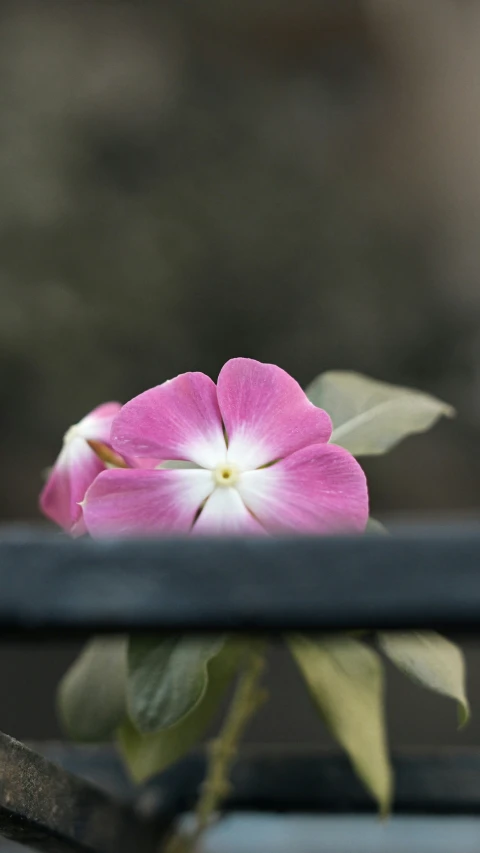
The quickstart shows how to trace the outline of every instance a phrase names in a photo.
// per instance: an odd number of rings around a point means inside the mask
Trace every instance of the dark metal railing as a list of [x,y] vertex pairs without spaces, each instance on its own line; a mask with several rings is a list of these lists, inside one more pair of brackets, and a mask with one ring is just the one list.
[[13,533],[0,539],[0,632],[11,634],[85,634],[102,631],[261,631],[277,633],[295,629],[328,631],[355,628],[437,628],[480,633],[480,532],[445,530],[390,537],[376,536],[330,538],[240,539],[174,539],[151,541],[100,542],[84,539],[75,541],[58,536]]

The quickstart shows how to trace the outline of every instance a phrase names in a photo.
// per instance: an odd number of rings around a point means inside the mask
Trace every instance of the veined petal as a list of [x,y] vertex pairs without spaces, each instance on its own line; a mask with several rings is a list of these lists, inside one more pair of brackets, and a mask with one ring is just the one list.
[[151,457],[159,459],[188,460],[207,468],[213,468],[225,459],[226,447],[214,383],[209,377],[201,373],[185,373],[139,395],[125,405],[115,419],[112,429],[112,445],[119,454],[129,457]]
[[98,477],[87,492],[83,506],[84,519],[89,532],[95,539],[109,536],[122,537],[149,536],[165,533],[186,533],[191,529],[196,513],[215,487],[211,473],[202,469],[152,470],[128,469],[113,469],[104,472]]
[[236,488],[223,486],[215,489],[205,504],[193,529],[193,534],[214,535],[236,534],[251,535],[265,534],[265,531],[247,509]]
[[296,381],[279,367],[244,358],[235,358],[226,363],[219,375],[217,387],[218,400],[228,439],[228,459],[244,470],[254,469],[309,445],[327,442],[333,429],[328,414],[312,404]]
[[270,467],[243,473],[240,477],[237,488],[246,505],[270,533],[297,532],[315,534],[331,534],[343,532],[363,532],[368,519],[368,494],[365,475],[357,461],[345,449],[332,445],[314,445],[298,451]]
[[82,511],[79,503],[83,500],[86,491],[100,472],[104,470],[105,466],[89,446],[84,439],[78,436],[70,440],[63,448],[40,495],[40,506],[44,514],[69,533],[76,526],[75,535],[80,535],[82,528],[78,526],[81,520]]

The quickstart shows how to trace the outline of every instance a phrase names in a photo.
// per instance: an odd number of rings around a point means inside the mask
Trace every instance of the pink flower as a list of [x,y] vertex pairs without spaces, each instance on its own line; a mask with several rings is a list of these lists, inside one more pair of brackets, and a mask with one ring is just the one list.
[[63,447],[52,469],[47,482],[40,496],[40,506],[44,514],[72,535],[77,536],[85,532],[80,502],[84,499],[85,493],[100,472],[106,470],[106,465],[88,444],[88,440],[109,445],[111,428],[114,417],[121,409],[121,403],[111,402],[97,407],[77,424],[71,427],[64,436]]
[[203,373],[185,373],[134,398],[121,409],[112,426],[111,446],[120,455],[192,462],[191,468],[144,470],[108,470],[100,474],[89,488],[83,505],[86,527],[93,536],[127,536],[193,532],[198,534],[237,533],[247,534],[294,532],[325,534],[343,531],[364,531],[368,516],[368,496],[365,475],[356,460],[344,449],[328,444],[332,429],[330,418],[324,411],[311,404],[297,382],[279,367],[241,358],[226,362],[216,384]]

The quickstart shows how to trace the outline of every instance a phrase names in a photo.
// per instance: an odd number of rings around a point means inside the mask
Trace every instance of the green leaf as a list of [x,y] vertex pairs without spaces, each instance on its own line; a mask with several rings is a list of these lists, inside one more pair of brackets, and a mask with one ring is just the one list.
[[70,737],[78,741],[93,742],[108,739],[113,733],[125,715],[126,705],[127,658],[126,651],[126,638],[119,636],[95,638],[88,643],[80,655],[64,676],[59,686],[57,700],[59,715],[64,728]]
[[392,795],[392,776],[386,740],[384,713],[384,679],[382,662],[376,652],[354,638],[346,636],[309,638],[297,635],[289,639],[293,655],[307,683],[309,690],[320,713],[331,733],[346,751],[357,773],[378,802],[382,813],[387,813],[390,807]]
[[219,653],[207,663],[208,675],[208,684],[203,696],[191,711],[174,725],[153,734],[140,734],[129,720],[125,720],[118,732],[120,750],[134,780],[139,783],[158,773],[187,753],[204,734],[214,715],[238,667],[243,646],[234,641],[227,641]]
[[205,693],[208,682],[208,674],[207,669],[209,661],[219,653],[225,641],[225,637],[196,637],[174,636],[165,638],[143,637],[130,639],[128,651],[128,673],[127,698],[129,713],[136,728],[143,733],[152,733],[175,724],[195,707]]
[[384,525],[374,518],[370,517],[368,520],[365,532],[367,534],[388,535],[388,530]]
[[413,632],[405,633],[390,632],[378,634],[379,646],[396,666],[419,684],[433,691],[458,701],[460,725],[465,725],[469,718],[470,712],[465,686],[465,665],[462,651],[455,644],[436,632]]
[[333,423],[332,443],[342,446],[356,456],[383,454],[407,436],[426,431],[442,416],[452,417],[455,411],[452,407],[428,394],[374,380],[359,373],[342,371],[330,371],[319,376],[306,390],[307,397],[317,406],[328,412]]

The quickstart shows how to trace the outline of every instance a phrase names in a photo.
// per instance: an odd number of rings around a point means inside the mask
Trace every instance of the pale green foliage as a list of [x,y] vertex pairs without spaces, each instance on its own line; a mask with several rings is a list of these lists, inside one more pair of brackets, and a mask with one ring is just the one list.
[[208,680],[207,666],[210,660],[218,654],[224,643],[224,637],[190,637],[177,636],[161,638],[155,637],[138,638],[134,637],[130,639],[128,653],[128,670],[127,699],[129,714],[137,730],[144,733],[151,733],[174,725],[194,708],[206,691]]
[[60,719],[69,736],[78,741],[99,741],[110,738],[125,715],[125,697],[127,670],[126,638],[117,636],[95,638],[88,643],[83,651],[64,676],[59,686],[57,700]]
[[384,714],[384,679],[382,662],[376,652],[351,636],[325,637],[308,637],[296,635],[289,638],[292,653],[305,679],[316,706],[333,736],[347,752],[357,773],[377,800],[383,814],[389,811],[392,795],[392,775],[387,749]]
[[356,456],[383,454],[409,435],[426,431],[442,416],[452,417],[454,413],[452,407],[428,394],[378,381],[355,372],[339,371],[329,371],[317,377],[306,390],[306,394],[315,405],[324,409],[330,415],[333,425],[332,443],[342,446]]
[[125,720],[118,732],[120,749],[132,776],[138,783],[161,771],[184,755],[201,738],[215,714],[227,688],[237,670],[243,647],[241,643],[234,641],[227,641],[218,653],[207,662],[208,683],[201,698],[189,713],[172,726],[152,734],[140,734],[134,727],[130,720]]
[[413,632],[405,633],[389,632],[379,634],[378,639],[380,647],[396,666],[421,685],[433,691],[456,700],[458,704],[460,724],[464,725],[468,720],[470,711],[465,686],[465,665],[462,651],[453,643],[436,632]]
[[[127,637],[93,638],[65,675],[59,687],[58,701],[60,717],[67,732],[73,739],[93,742],[108,739],[116,733],[122,753],[133,777],[139,781],[159,772],[187,752],[204,733],[238,667],[245,644],[238,641],[211,637],[196,638],[134,639],[127,654]],[[143,724],[151,727],[148,734],[141,733],[127,711],[127,697]],[[129,657],[131,670],[128,677],[127,664]]]

